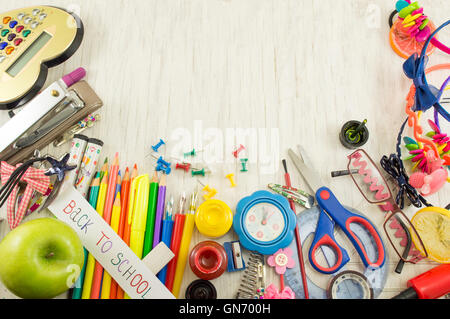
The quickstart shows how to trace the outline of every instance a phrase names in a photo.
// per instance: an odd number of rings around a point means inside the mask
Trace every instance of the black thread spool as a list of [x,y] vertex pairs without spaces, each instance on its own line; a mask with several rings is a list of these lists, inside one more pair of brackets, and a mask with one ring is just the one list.
[[360,148],[366,144],[369,138],[369,133],[368,129],[366,125],[368,120],[364,120],[363,122],[355,121],[350,121],[346,123],[342,128],[339,136],[341,142],[343,146],[349,149],[355,149]]
[[217,293],[216,289],[212,283],[206,280],[200,279],[193,282],[188,286],[186,290],[185,297],[187,299],[195,300],[208,299],[217,299]]

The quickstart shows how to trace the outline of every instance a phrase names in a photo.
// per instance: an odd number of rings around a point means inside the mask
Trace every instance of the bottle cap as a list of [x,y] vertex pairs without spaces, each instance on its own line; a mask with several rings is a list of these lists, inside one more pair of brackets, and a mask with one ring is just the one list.
[[187,288],[185,296],[186,299],[196,300],[197,299],[217,299],[217,293],[216,289],[212,283],[206,280],[199,279],[191,283]]
[[214,238],[222,237],[224,235],[229,231],[232,225],[233,221],[233,213],[231,209],[227,204],[222,201],[218,200],[211,200],[206,201],[199,206],[196,212],[195,217],[195,222],[196,226],[200,233],[207,237]]
[[72,72],[62,77],[62,79],[67,86],[68,87],[69,87],[83,79],[86,75],[86,71],[85,69],[80,67]]

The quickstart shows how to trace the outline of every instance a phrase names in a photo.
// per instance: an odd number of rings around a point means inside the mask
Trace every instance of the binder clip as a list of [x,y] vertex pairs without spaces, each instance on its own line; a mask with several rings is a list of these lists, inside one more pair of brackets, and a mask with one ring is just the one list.
[[88,84],[82,80],[86,74],[84,69],[80,68],[76,70],[51,84],[42,92],[24,106],[22,110],[6,123],[0,130],[0,161],[7,161],[9,164],[14,165],[26,159],[31,157],[35,150],[41,150],[66,132],[72,127],[103,106],[102,101]]

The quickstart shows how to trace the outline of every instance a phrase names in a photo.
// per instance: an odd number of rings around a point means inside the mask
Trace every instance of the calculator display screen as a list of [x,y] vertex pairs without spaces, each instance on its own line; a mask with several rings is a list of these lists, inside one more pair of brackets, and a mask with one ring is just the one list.
[[15,77],[25,66],[45,45],[45,44],[49,42],[52,37],[51,35],[44,31],[25,51],[6,71],[10,76]]

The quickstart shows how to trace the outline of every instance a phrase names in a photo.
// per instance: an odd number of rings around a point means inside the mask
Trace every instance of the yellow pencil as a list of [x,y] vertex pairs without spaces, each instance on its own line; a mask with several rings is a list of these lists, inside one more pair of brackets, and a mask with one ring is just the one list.
[[[114,202],[112,210],[111,223],[111,228],[117,233],[118,231],[121,212],[121,208],[120,191],[116,194],[116,198]],[[103,278],[101,294],[101,299],[110,299],[111,285],[112,279],[110,275],[105,271],[104,270]]]

